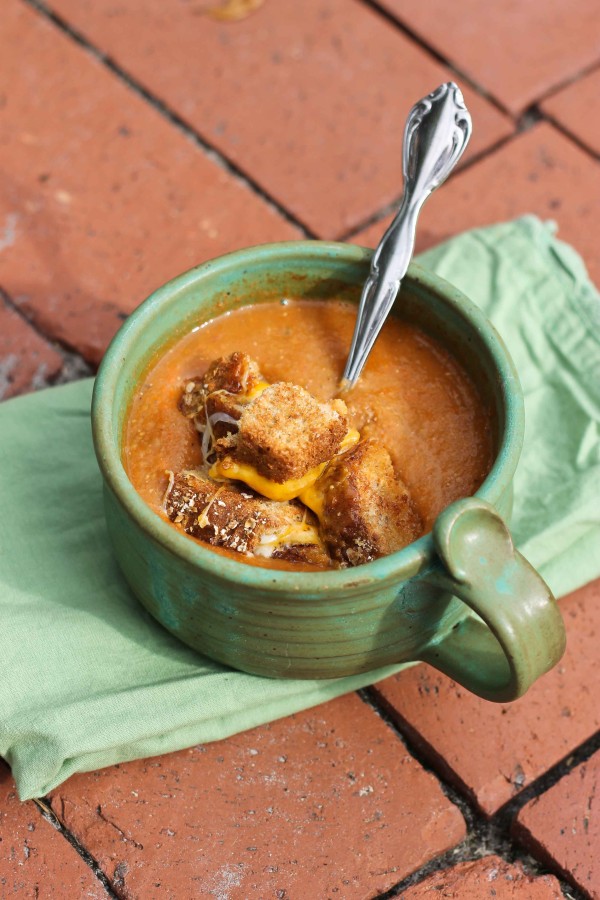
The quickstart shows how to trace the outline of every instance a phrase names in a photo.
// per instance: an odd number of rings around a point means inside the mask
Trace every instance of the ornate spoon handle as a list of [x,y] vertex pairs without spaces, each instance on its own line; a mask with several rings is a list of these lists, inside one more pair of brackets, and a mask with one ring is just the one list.
[[461,156],[471,135],[472,125],[461,91],[455,83],[447,82],[414,105],[409,114],[404,132],[403,159],[404,190],[399,211],[385,233],[373,255],[370,272],[363,289],[351,347],[341,383],[342,390],[348,390],[356,383],[379,332],[393,304],[413,253],[417,219],[422,205],[427,198],[447,177]]

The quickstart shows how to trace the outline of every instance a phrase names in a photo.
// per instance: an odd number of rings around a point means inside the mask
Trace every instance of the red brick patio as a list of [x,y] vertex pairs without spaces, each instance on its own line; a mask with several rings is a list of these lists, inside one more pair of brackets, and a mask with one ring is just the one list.
[[[415,3],[404,0],[258,0],[225,4],[249,14],[229,19],[217,16],[218,0],[52,0],[3,0],[0,20],[0,399],[90,374],[122,320],[149,292],[172,276],[208,258],[246,245],[305,236],[375,243],[401,191],[400,146],[405,115],[414,101],[450,77],[461,83],[475,122],[475,137],[460,169],[425,209],[419,229],[419,250],[466,229],[529,212],[558,221],[561,237],[580,250],[596,283],[600,283],[600,8],[591,0],[489,4],[473,1]],[[8,768],[0,760],[0,897],[218,898],[222,900],[403,897],[514,898],[600,897],[600,708],[598,687],[600,580],[561,600],[570,647],[561,663],[519,702],[499,707],[477,699],[425,665],[413,668],[368,690],[217,743],[73,777],[41,802],[19,803]]]

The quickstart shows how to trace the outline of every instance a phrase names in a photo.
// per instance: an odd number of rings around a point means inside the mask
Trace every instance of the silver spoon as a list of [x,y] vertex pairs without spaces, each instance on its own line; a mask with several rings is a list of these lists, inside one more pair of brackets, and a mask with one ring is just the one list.
[[472,129],[471,117],[465,105],[462,93],[455,83],[448,81],[414,105],[409,114],[404,132],[403,153],[404,190],[399,211],[385,233],[374,253],[369,275],[363,288],[351,347],[340,387],[343,392],[352,388],[360,375],[379,332],[394,302],[413,253],[417,219],[423,203],[436,188],[443,183],[461,156],[469,140]]

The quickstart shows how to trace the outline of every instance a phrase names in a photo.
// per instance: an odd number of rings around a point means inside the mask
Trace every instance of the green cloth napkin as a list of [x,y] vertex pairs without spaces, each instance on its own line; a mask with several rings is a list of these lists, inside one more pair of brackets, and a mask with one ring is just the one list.
[[[218,739],[311,706],[384,677],[396,668],[330,681],[272,680],[238,673],[195,654],[157,625],[130,594],[113,560],[104,523],[100,479],[92,448],[89,415],[91,380],[86,380],[0,404],[0,753],[11,766],[21,799],[43,795],[71,774]],[[576,252],[554,239],[552,227],[529,217],[467,233],[422,256],[420,261],[459,286],[489,314],[503,336],[519,370],[525,394],[527,427],[524,450],[516,479],[513,530],[518,545],[560,596],[600,574],[600,300]]]

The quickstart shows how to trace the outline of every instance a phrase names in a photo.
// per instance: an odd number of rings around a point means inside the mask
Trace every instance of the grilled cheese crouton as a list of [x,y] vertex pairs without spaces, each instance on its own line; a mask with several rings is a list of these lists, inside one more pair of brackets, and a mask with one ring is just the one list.
[[350,450],[334,459],[316,484],[300,495],[300,499],[316,513],[319,519],[321,535],[332,557],[339,562],[355,566],[397,551],[418,538],[422,533],[423,525],[407,488],[396,476],[389,453],[372,440],[363,440]]
[[164,501],[164,508],[168,518],[186,533],[212,545],[235,551],[245,555],[294,561],[325,568],[334,565],[323,546],[312,514],[298,504],[269,502],[235,486],[216,484],[195,471],[171,474]]
[[301,386],[280,382],[268,387],[242,410],[237,433],[233,438],[216,447],[218,457],[223,461],[228,458],[220,472],[214,473],[232,477],[225,470],[235,464],[252,467],[260,477],[279,484],[301,479],[336,455],[348,433],[347,409],[343,401],[337,400],[327,403],[320,402]]
[[212,362],[204,375],[190,379],[186,384],[179,403],[179,409],[188,419],[203,415],[206,402],[210,395],[217,391],[236,395],[241,402],[249,400],[261,386],[267,386],[256,362],[244,353],[235,352],[226,357],[222,357]]
[[217,439],[223,439],[237,430],[237,423],[242,413],[243,407],[268,386],[262,375],[256,362],[244,353],[236,352],[226,357],[222,357],[214,361],[203,376],[190,379],[185,385],[178,404],[181,412],[188,418],[192,419],[196,428],[202,436],[202,452],[205,463],[210,456],[214,460],[214,444]]
[[191,418],[199,431],[203,430],[212,417],[216,420],[214,429],[211,429],[211,439],[224,436],[236,427],[236,422],[240,418],[244,404],[248,403],[264,389],[268,384],[264,379],[256,362],[244,353],[236,352],[213,361],[203,376],[190,379],[185,385],[179,403],[179,409],[187,418]]

